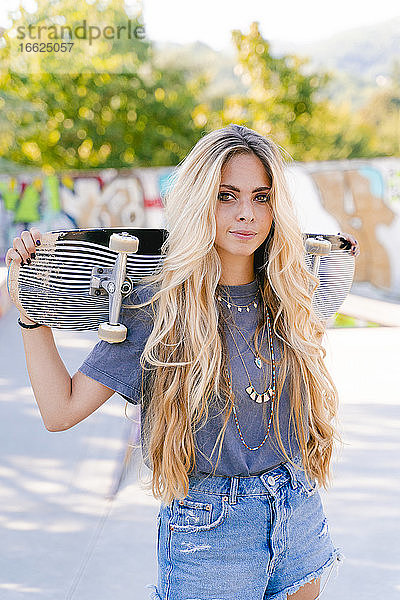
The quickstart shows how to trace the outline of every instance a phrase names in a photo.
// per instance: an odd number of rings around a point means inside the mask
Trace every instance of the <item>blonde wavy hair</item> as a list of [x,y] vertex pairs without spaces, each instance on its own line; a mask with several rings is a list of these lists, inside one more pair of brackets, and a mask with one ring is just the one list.
[[[341,440],[332,422],[337,418],[338,403],[337,390],[324,362],[326,352],[321,343],[325,327],[312,308],[312,294],[319,282],[306,268],[303,239],[295,216],[284,173],[285,162],[279,146],[251,129],[233,124],[203,136],[174,172],[173,182],[164,199],[168,236],[161,249],[162,264],[158,272],[143,279],[141,283],[152,286],[152,297],[146,302],[125,306],[135,308],[151,305],[154,324],[140,359],[142,370],[142,401],[146,406],[146,416],[142,424],[143,454],[152,470],[152,479],[148,486],[155,497],[167,504],[188,494],[190,473],[196,468],[194,434],[207,420],[209,403],[222,399],[225,419],[212,453],[220,442],[214,473],[220,459],[222,444],[233,404],[225,374],[227,367],[227,347],[223,327],[223,314],[215,297],[221,276],[221,262],[214,244],[216,236],[216,211],[222,167],[237,153],[251,153],[261,160],[271,181],[270,204],[274,218],[270,234],[254,254],[254,266],[265,303],[260,303],[255,341],[258,352],[258,334],[263,326],[267,305],[273,318],[273,330],[281,341],[282,355],[278,370],[273,429],[284,458],[293,464],[283,445],[278,422],[279,402],[285,379],[289,378],[290,413],[289,428],[293,426],[306,471],[326,489],[331,477],[329,468],[334,438]],[[304,429],[308,413],[309,433]]]

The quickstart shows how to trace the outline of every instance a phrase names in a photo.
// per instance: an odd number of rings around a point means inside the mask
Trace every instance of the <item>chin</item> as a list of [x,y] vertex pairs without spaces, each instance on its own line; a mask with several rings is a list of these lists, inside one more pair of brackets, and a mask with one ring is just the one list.
[[228,252],[233,255],[238,256],[249,256],[253,255],[256,249],[248,248],[244,249],[244,248],[240,249],[236,249],[226,250],[226,252]]

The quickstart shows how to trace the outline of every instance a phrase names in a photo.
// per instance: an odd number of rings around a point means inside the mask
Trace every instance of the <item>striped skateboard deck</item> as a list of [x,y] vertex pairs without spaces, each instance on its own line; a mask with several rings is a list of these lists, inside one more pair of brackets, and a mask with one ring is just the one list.
[[[145,276],[155,272],[162,265],[161,247],[168,235],[167,230],[138,228],[99,228],[49,232],[42,235],[42,243],[36,250],[36,258],[28,265],[21,266],[11,261],[7,278],[8,292],[13,302],[21,312],[33,321],[55,328],[81,331],[98,329],[100,324],[108,321],[110,313],[109,296],[105,290],[93,295],[90,291],[94,270],[110,270],[114,267],[119,253],[109,248],[109,241],[112,234],[125,232],[137,238],[139,242],[137,252],[127,254],[125,281],[135,285]],[[314,296],[314,306],[322,318],[326,319],[333,315],[340,307],[351,288],[354,271],[354,258],[350,253],[350,242],[336,235],[304,234],[307,267],[318,275],[321,283]],[[319,255],[318,242],[329,246],[328,252],[324,247]],[[314,246],[307,253],[307,242],[314,239]]]
[[112,234],[126,232],[138,238],[139,242],[137,253],[127,254],[126,278],[135,285],[145,276],[154,272],[160,265],[162,243],[167,235],[166,230],[160,229],[130,228],[100,228],[50,232],[42,234],[41,243],[35,251],[36,257],[29,265],[20,266],[13,261],[10,263],[7,282],[9,294],[13,302],[22,313],[35,322],[56,328],[81,331],[98,329],[100,323],[107,322],[109,318],[109,297],[105,290],[95,295],[90,295],[93,268],[113,269],[119,253],[109,249],[109,240]]

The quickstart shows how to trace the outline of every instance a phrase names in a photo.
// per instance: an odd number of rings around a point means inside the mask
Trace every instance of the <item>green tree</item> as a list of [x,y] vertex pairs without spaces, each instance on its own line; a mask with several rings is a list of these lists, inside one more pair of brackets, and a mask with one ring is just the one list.
[[[160,69],[155,66],[151,42],[143,39],[98,40],[91,45],[87,41],[79,40],[74,44],[74,54],[37,53],[15,57],[15,38],[8,36],[8,43],[0,51],[0,105],[2,109],[4,133],[0,142],[0,156],[19,163],[41,167],[49,173],[57,169],[85,169],[99,167],[119,167],[173,165],[184,157],[203,132],[193,119],[197,96],[206,83],[202,77],[189,77],[187,72],[176,68]],[[101,28],[126,24],[130,17],[134,25],[141,24],[140,14],[133,19],[127,12],[122,0],[79,4],[70,0],[54,3],[44,0],[38,0],[36,13],[32,15],[20,9],[21,14],[14,20],[12,28],[33,26],[37,36],[39,25],[63,24],[73,29],[86,20],[87,24],[94,23]]]
[[384,82],[383,87],[374,93],[367,104],[360,111],[361,118],[376,132],[372,145],[376,153],[385,156],[400,156],[400,61],[396,60],[393,65],[391,76],[388,81]]
[[272,56],[269,43],[263,38],[259,30],[258,23],[253,22],[247,35],[236,29],[232,34],[237,53],[237,66],[235,71],[248,87],[248,93],[244,95],[231,95],[225,99],[222,108],[218,111],[208,111],[206,103],[197,107],[195,116],[200,124],[206,120],[210,128],[223,126],[231,122],[239,123],[252,128],[262,134],[270,137],[278,144],[287,150],[295,160],[324,160],[371,155],[369,143],[372,130],[351,114],[346,106],[335,106],[328,101],[319,98],[319,91],[327,85],[330,79],[329,73],[311,73],[307,60],[291,55],[280,57]]

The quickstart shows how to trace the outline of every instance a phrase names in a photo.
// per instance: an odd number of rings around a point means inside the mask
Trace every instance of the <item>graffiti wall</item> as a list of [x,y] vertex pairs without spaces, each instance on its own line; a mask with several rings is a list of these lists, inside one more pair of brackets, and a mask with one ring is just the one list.
[[380,159],[302,163],[295,163],[288,170],[288,180],[301,225],[303,231],[321,231],[321,233],[337,233],[343,230],[353,235],[360,243],[361,254],[356,263],[355,281],[367,282],[400,298],[400,158],[380,158]]
[[0,174],[0,260],[4,259],[5,252],[12,244],[13,239],[23,230],[36,226],[42,231],[78,228],[127,226],[126,227],[164,227],[161,196],[168,183],[168,178],[173,168],[169,167],[117,171],[112,169],[90,174],[72,173],[67,175],[42,177],[30,174],[10,177],[5,174]]
[[[346,230],[360,241],[361,255],[357,261],[356,281],[365,282],[400,297],[400,158],[381,158],[379,159],[299,163],[293,163],[287,167],[287,178],[302,230],[310,232],[333,233]],[[11,176],[0,173],[0,261],[16,235],[35,224],[42,231],[76,228],[129,226],[134,227],[165,227],[161,197],[168,186],[173,167],[118,171],[111,169],[93,173],[73,173],[66,175],[43,177],[39,175]]]

